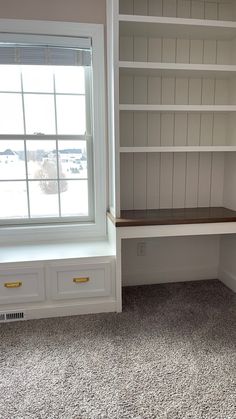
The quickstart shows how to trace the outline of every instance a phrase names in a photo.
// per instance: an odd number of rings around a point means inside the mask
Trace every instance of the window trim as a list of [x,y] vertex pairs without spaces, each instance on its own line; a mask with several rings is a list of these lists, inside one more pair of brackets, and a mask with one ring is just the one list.
[[105,237],[106,233],[106,129],[105,106],[105,77],[104,54],[104,27],[100,24],[92,24],[68,22],[43,21],[33,20],[18,20],[0,19],[0,39],[4,39],[4,34],[21,35],[32,35],[32,38],[38,35],[58,36],[79,37],[90,37],[92,42],[93,80],[92,78],[93,90],[93,150],[94,206],[95,218],[94,222],[80,223],[51,224],[39,225],[10,226],[0,228],[0,243],[13,242],[29,242],[61,240],[78,240],[86,238],[90,238]]

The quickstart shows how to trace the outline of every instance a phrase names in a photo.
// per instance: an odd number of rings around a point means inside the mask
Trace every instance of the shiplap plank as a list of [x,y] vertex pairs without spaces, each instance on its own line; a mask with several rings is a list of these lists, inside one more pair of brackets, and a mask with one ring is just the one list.
[[185,207],[185,203],[186,181],[186,153],[176,153],[178,154],[174,154],[173,169],[173,208],[183,208]]
[[179,63],[189,63],[190,61],[190,40],[186,39],[177,39],[176,48],[176,62]]
[[162,61],[167,63],[170,62],[175,62],[176,60],[176,39],[174,39],[164,38],[162,42]]
[[217,81],[216,79],[215,90],[215,104],[218,105],[225,105],[229,104],[229,81],[222,79],[218,79]]
[[133,14],[134,10],[133,7],[134,3],[133,0],[119,0],[120,8],[120,13],[123,14]]
[[213,145],[216,146],[222,145],[226,145],[227,125],[227,115],[223,114],[214,114],[213,134]]
[[189,80],[185,78],[176,78],[175,95],[175,104],[178,105],[183,105],[188,104],[188,94]]
[[199,153],[188,153],[187,156],[186,178],[186,192],[185,207],[188,208],[197,207],[198,199],[198,180],[199,158]]
[[173,153],[165,153],[161,154],[161,159],[160,180],[160,208],[172,208],[173,196]]
[[142,76],[135,76],[134,79],[134,104],[147,104],[148,96],[148,90],[147,85],[148,87],[147,78],[148,77]]
[[188,114],[188,131],[187,144],[190,146],[195,146],[199,145],[200,141],[200,127],[201,117],[199,113],[195,113],[197,114]]
[[164,146],[173,146],[174,144],[174,114],[172,113],[162,113],[161,116],[161,145]]
[[217,2],[205,2],[205,19],[210,19],[217,20],[218,17]]
[[147,144],[147,137],[148,127],[147,123],[148,119],[147,112],[140,112],[138,113],[134,113],[134,146],[139,147],[146,146]]
[[230,43],[229,41],[219,40],[217,42],[217,64],[231,64],[231,48]]
[[156,209],[160,207],[160,153],[156,153],[152,154],[148,154],[147,157],[147,208],[152,209]]
[[133,42],[134,48],[133,53],[134,61],[141,62],[147,62],[148,58],[148,42],[147,37],[134,37],[134,41]]
[[124,209],[134,209],[133,189],[134,183],[133,173],[134,161],[133,163],[134,155],[132,154],[123,154],[121,157],[120,165],[121,165],[120,175],[121,181],[121,208]]
[[208,113],[206,114],[202,114],[201,117],[201,124],[200,141],[200,145],[203,146],[208,146],[212,145],[213,141],[213,113]]
[[194,78],[190,78],[192,79],[189,79],[189,104],[192,105],[197,105],[201,104],[202,98],[202,84],[201,79]]
[[148,103],[151,104],[161,104],[161,98],[162,86],[161,84],[162,82],[160,77],[149,77],[148,80]]
[[204,2],[199,0],[192,0],[191,5],[191,18],[198,19],[204,19],[204,13],[205,15],[204,6]]
[[134,41],[133,37],[131,36],[121,36],[120,39],[120,60],[122,60],[133,61],[134,57],[133,53]]
[[160,146],[161,144],[161,117],[160,113],[154,112],[150,113],[148,113],[148,145],[151,146]]
[[162,78],[162,104],[174,104],[175,102],[175,79],[173,78]]
[[208,78],[202,80],[202,104],[205,105],[212,105],[214,104],[215,92],[215,80],[211,78],[212,79]]
[[216,41],[214,40],[204,40],[203,57],[203,63],[206,64],[216,64],[217,61],[216,56],[216,50],[217,50],[216,46]]
[[176,112],[175,116],[175,120],[174,127],[175,125],[174,140],[174,145],[177,146],[185,146],[187,143],[187,134],[188,124],[187,113],[181,113],[177,114]]
[[163,4],[162,0],[149,0],[149,15],[154,16],[162,16],[162,8]]
[[134,144],[134,113],[132,112],[120,112],[120,145],[125,147],[126,146],[133,146]]
[[222,20],[232,20],[232,13],[233,15],[232,5],[229,3],[222,3],[224,4],[219,3],[219,19]]
[[191,16],[191,4],[189,0],[177,0],[177,17],[188,18],[192,17]]
[[148,47],[148,61],[151,62],[161,62],[162,60],[162,40],[159,38],[149,38]]
[[138,154],[134,154],[134,208],[137,209],[146,209],[147,207],[147,155],[144,153],[136,153]]
[[177,13],[177,0],[163,0],[163,15],[169,17],[176,17]]
[[211,200],[210,205],[214,207],[221,206],[223,206],[223,200],[224,178],[224,154],[222,153],[213,153],[212,160],[212,173],[211,180],[212,178],[211,191]]
[[195,64],[202,64],[203,62],[203,41],[201,40],[191,40],[190,43],[190,63]]
[[212,164],[212,153],[200,153],[199,168],[199,174],[198,195],[198,206],[201,207],[207,207],[210,205],[211,185],[211,180],[212,170],[211,172]]
[[131,76],[123,75],[121,76],[120,77],[120,103],[132,104],[133,102],[134,92],[134,88],[133,77]]
[[147,15],[148,13],[148,0],[133,0],[134,4],[134,14],[141,15]]

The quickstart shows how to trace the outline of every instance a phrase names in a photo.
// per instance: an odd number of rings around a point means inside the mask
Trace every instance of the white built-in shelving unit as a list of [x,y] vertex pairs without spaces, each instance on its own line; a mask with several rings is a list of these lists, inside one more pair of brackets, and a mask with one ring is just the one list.
[[[146,210],[224,207],[236,211],[236,2],[229,0],[108,0],[108,64],[110,160],[110,211],[114,218],[121,218],[123,210]],[[218,224],[216,230],[218,234],[222,233]],[[235,233],[235,222],[231,231]],[[139,235],[136,229],[135,238]],[[178,227],[179,235],[182,227]],[[194,234],[198,231],[193,228]]]
[[108,46],[110,57],[110,81],[113,85],[109,108],[113,107],[113,116],[110,120],[110,131],[114,136],[110,146],[113,177],[111,184],[111,210],[115,216],[120,217],[120,210],[228,206],[228,199],[225,185],[229,176],[225,168],[233,166],[236,147],[236,41],[235,2],[226,0],[122,0],[108,2],[110,25],[108,40]]

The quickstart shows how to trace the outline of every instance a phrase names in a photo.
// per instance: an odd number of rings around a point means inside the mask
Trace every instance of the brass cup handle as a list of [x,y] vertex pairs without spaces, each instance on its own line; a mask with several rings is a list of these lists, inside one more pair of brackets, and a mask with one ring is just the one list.
[[89,282],[90,278],[88,277],[80,277],[78,278],[73,278],[73,282],[77,284],[81,283],[85,283]]
[[9,288],[18,288],[22,286],[22,282],[21,281],[17,281],[15,282],[8,282],[4,283],[4,287]]

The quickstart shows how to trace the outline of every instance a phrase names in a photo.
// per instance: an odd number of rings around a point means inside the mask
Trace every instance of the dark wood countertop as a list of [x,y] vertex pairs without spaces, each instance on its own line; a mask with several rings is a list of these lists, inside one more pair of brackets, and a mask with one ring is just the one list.
[[163,209],[141,210],[125,210],[121,211],[121,218],[114,218],[108,211],[108,216],[112,221],[116,227],[146,226],[151,225],[166,225],[185,224],[208,223],[236,222],[236,211],[231,210],[223,207],[206,207],[202,208],[194,208],[172,209]]

